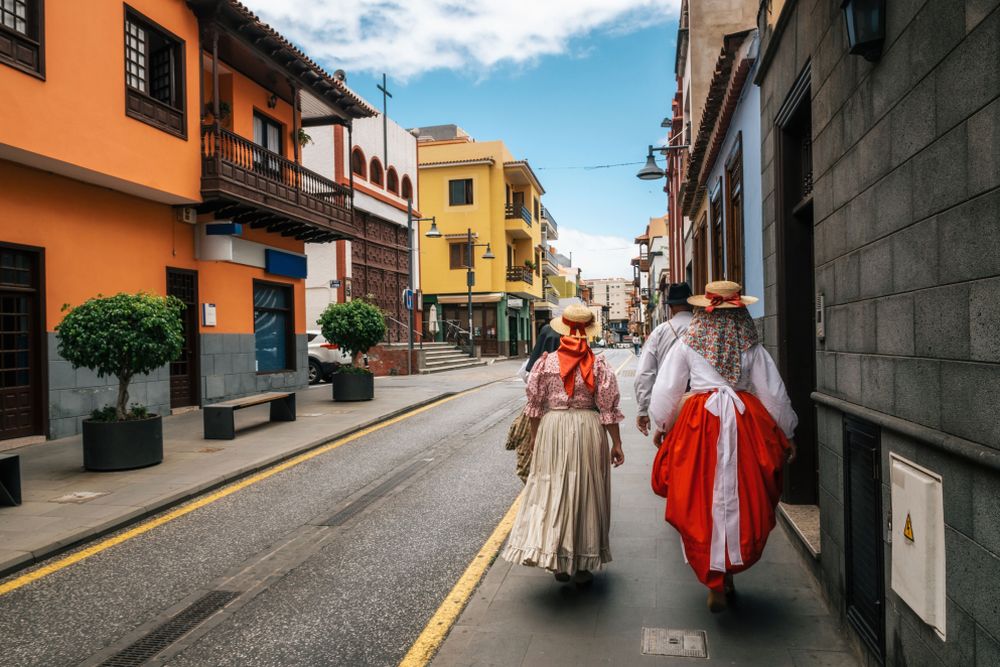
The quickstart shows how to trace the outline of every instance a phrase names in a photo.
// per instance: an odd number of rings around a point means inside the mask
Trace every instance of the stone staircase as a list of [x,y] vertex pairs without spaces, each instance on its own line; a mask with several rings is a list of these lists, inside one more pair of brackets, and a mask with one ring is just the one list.
[[428,342],[423,345],[422,363],[420,364],[419,373],[425,374],[486,365],[487,361],[471,357],[456,345],[444,342]]

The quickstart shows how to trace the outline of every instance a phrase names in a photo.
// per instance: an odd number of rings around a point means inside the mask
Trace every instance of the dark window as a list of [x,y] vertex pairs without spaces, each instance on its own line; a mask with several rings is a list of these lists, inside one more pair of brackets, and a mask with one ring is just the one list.
[[726,167],[726,198],[728,217],[726,228],[726,279],[743,284],[744,279],[743,270],[744,244],[744,203],[742,181],[742,152],[741,143],[738,143],[736,149]]
[[351,160],[351,168],[353,173],[363,178],[366,178],[366,171],[365,169],[366,161],[361,149],[355,148],[352,153]]
[[394,168],[389,167],[386,176],[386,186],[387,190],[397,195],[399,191],[399,183],[397,174]]
[[408,200],[412,199],[413,194],[412,189],[412,185],[410,180],[408,176],[404,176],[402,180],[401,189],[401,194],[402,198]]
[[372,184],[381,186],[383,183],[383,173],[381,164],[377,160],[376,158],[372,158],[370,165],[369,175],[369,179]]
[[295,351],[293,305],[293,292],[291,286],[254,281],[254,324],[256,359],[256,370],[260,373],[295,369]]
[[474,267],[475,263],[474,254],[471,260],[471,264],[465,259],[468,255],[468,243],[452,243],[449,248],[450,252],[450,269],[464,269],[470,266]]
[[43,0],[0,0],[0,61],[27,72],[41,76],[44,74],[43,29]]
[[460,205],[468,205],[473,203],[473,183],[472,179],[463,179],[459,180],[453,180],[449,181],[449,204],[453,206]]
[[722,280],[724,276],[724,221],[722,209],[722,200],[721,193],[717,191],[716,196],[711,202],[711,241],[712,245],[711,252],[711,280]]
[[537,220],[540,218],[540,206],[538,198],[534,198],[534,219]]
[[184,123],[184,43],[180,39],[146,19],[131,9],[127,9],[125,21],[125,58],[126,110],[128,115],[182,137],[186,137],[186,127]]
[[255,111],[253,115],[253,142],[265,150],[263,151],[254,151],[253,167],[255,171],[277,179],[281,179],[281,160],[277,157],[282,155],[283,148],[282,144],[283,126],[275,121]]
[[691,288],[697,293],[702,293],[708,281],[708,252],[707,233],[706,229],[707,225],[706,216],[703,215],[696,229],[693,245],[694,254],[693,261],[693,276],[694,282]]

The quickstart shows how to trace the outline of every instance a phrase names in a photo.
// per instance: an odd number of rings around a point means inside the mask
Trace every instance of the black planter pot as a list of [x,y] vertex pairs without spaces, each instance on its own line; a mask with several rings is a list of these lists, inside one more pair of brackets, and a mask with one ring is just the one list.
[[374,396],[374,378],[373,374],[334,373],[331,380],[333,401],[357,401],[372,400]]
[[163,458],[162,419],[159,415],[147,419],[118,422],[100,422],[89,420],[83,421],[83,450],[84,466],[87,470],[98,471],[110,471],[125,470],[146,467],[161,463]]

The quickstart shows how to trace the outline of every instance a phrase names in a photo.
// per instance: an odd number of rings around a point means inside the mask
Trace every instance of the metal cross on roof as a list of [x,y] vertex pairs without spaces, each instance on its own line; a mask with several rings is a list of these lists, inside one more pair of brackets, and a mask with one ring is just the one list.
[[383,119],[383,169],[387,174],[388,168],[387,145],[387,99],[393,96],[388,90],[387,85],[387,78],[385,72],[382,75],[382,83],[376,87],[383,95],[383,111],[382,115]]

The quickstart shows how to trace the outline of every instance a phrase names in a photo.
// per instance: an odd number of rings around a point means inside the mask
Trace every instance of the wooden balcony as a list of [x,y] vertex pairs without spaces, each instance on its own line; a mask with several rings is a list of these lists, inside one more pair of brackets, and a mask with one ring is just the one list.
[[533,274],[532,270],[525,266],[508,266],[506,270],[506,280],[509,282],[522,282],[532,286],[533,283]]
[[310,242],[324,242],[356,236],[350,189],[334,182],[252,142],[245,138],[223,129],[204,125],[201,134],[202,168],[201,192],[205,202],[199,208],[200,212],[212,212],[219,218],[225,218]]

